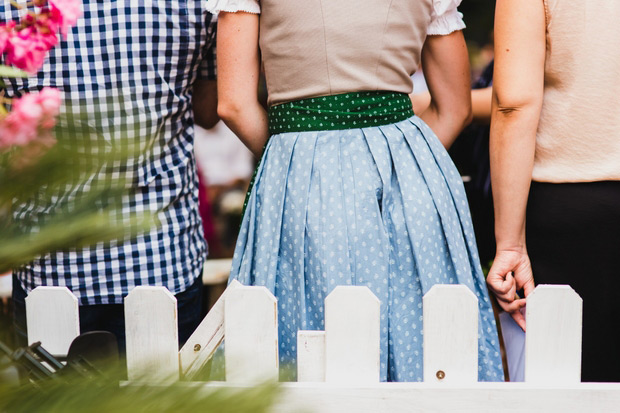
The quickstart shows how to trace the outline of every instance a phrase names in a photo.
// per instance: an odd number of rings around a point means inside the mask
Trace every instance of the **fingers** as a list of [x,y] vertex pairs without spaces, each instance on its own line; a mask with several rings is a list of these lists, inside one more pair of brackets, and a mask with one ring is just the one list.
[[512,273],[499,270],[496,268],[492,267],[487,280],[489,287],[497,298],[502,301],[509,303],[515,300],[516,289],[516,283]]
[[525,297],[529,296],[530,293],[534,291],[535,287],[535,285],[533,277],[531,277],[523,284],[522,289],[523,287]]
[[513,318],[515,322],[519,325],[524,332],[526,331],[526,320],[524,315],[524,311],[518,310],[516,311],[510,312],[511,317]]

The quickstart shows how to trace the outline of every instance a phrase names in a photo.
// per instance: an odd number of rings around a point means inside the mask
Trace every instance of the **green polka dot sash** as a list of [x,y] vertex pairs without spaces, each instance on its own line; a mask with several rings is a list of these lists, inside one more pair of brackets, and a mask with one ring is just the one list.
[[269,110],[269,129],[270,135],[289,132],[340,130],[380,126],[402,121],[414,115],[411,102],[407,94],[394,92],[378,91],[358,92],[319,97],[309,98],[272,106]]

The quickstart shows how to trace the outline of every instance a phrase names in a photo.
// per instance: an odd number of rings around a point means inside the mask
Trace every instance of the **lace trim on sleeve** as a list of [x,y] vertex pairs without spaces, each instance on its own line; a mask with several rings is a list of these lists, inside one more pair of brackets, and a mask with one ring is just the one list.
[[454,8],[439,16],[436,16],[431,22],[428,28],[427,33],[429,35],[446,35],[451,33],[455,31],[464,29],[466,26],[463,20],[463,15]]
[[213,14],[217,15],[220,11],[227,12],[236,12],[240,11],[245,12],[256,14],[260,14],[260,7],[259,0],[208,0],[206,4],[206,9]]

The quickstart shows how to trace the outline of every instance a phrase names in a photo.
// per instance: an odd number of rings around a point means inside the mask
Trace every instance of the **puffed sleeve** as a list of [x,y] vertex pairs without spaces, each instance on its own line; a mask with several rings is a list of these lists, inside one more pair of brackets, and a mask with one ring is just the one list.
[[260,7],[259,0],[207,0],[206,9],[213,14],[217,14],[221,11],[228,12],[237,12],[239,11],[257,14],[260,14]]
[[458,30],[462,30],[466,27],[461,13],[457,9],[461,2],[461,0],[433,0],[433,8],[431,16],[431,22],[429,25],[427,32],[428,35],[446,35]]

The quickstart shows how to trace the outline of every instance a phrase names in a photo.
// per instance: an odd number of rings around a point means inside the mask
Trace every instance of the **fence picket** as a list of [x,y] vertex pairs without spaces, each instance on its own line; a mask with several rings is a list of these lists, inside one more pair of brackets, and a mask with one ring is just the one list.
[[527,297],[526,319],[525,382],[534,383],[574,384],[580,382],[581,368],[582,305],[582,300],[579,296],[570,286],[554,285],[540,285]]
[[66,355],[73,339],[80,334],[78,300],[67,287],[40,286],[34,289],[25,299],[26,308],[28,344],[40,341],[44,349],[55,355]]
[[125,299],[126,356],[127,360],[128,377],[129,381],[142,381],[146,380],[163,381],[173,381],[179,379],[178,335],[177,318],[177,300],[165,287],[140,286],[133,289]]
[[465,383],[476,382],[478,377],[478,311],[477,298],[465,285],[435,285],[423,296],[423,320],[424,354],[423,359],[424,381],[430,383]]
[[232,382],[243,382],[252,383],[269,380],[277,380],[279,375],[278,362],[278,342],[277,299],[264,287],[239,286],[228,293],[224,304],[225,310],[225,350],[226,380]]
[[297,350],[297,367],[298,371],[297,382],[325,382],[325,331],[298,331]]
[[236,280],[233,280],[213,306],[200,324],[179,352],[181,367],[181,373],[185,379],[190,380],[196,376],[214,354],[224,337],[224,304],[229,292],[243,285]]
[[380,302],[367,287],[357,286],[337,286],[328,296],[325,301],[325,339],[326,381],[331,382],[361,384],[359,383],[374,383],[379,381],[380,355]]

